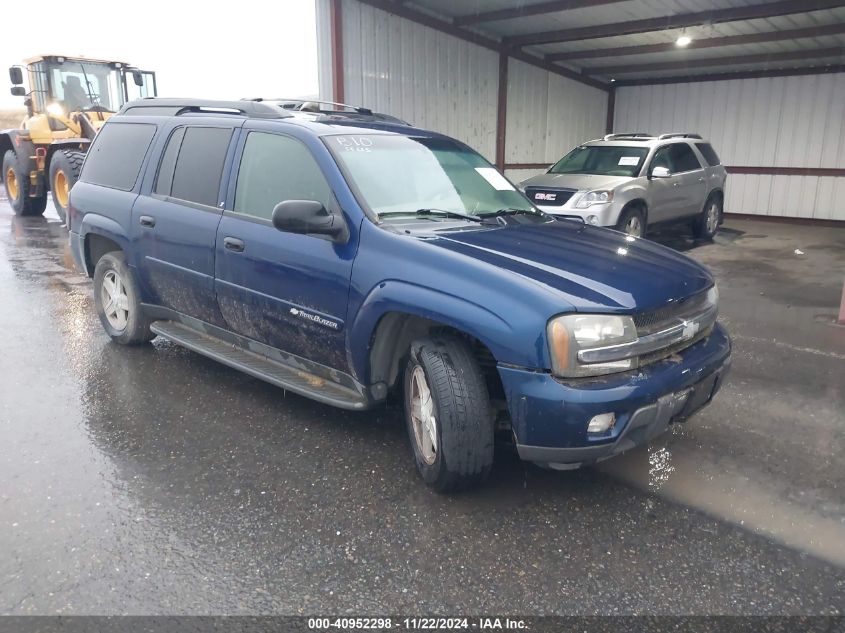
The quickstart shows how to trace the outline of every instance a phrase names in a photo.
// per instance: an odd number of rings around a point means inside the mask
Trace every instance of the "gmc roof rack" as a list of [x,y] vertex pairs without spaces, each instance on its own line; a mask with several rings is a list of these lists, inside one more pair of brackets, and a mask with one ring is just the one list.
[[617,133],[605,135],[603,138],[604,141],[610,141],[619,139],[624,138],[652,138],[655,136],[653,134],[641,132],[627,132],[623,133]]
[[126,103],[117,114],[127,115],[152,116],[177,116],[185,114],[233,115],[254,118],[274,119],[289,118],[291,114],[278,107],[251,101],[234,101],[148,97]]
[[663,140],[673,138],[683,138],[702,139],[702,135],[695,133],[668,133],[662,134],[658,137],[658,140]]

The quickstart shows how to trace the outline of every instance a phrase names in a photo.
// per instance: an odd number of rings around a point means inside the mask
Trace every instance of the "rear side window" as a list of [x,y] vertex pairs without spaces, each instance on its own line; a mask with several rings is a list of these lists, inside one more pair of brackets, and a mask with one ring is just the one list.
[[177,129],[171,136],[163,155],[154,191],[158,194],[213,207],[217,207],[221,175],[232,132],[231,128],[189,127]]
[[289,137],[252,131],[248,136],[239,168],[234,207],[234,211],[259,218],[270,219],[274,208],[278,203],[288,200],[313,200],[321,202],[327,209],[331,209],[331,190],[313,156],[305,145]]
[[670,146],[669,153],[671,162],[674,168],[672,171],[679,173],[700,169],[701,165],[691,148],[687,143],[677,143]]
[[156,126],[152,124],[136,123],[110,122],[98,133],[94,142],[87,155],[81,177],[83,181],[125,191],[133,189],[141,168],[142,163],[156,130]]
[[709,166],[715,166],[720,164],[721,162],[717,154],[710,143],[696,143],[696,147],[705,159]]

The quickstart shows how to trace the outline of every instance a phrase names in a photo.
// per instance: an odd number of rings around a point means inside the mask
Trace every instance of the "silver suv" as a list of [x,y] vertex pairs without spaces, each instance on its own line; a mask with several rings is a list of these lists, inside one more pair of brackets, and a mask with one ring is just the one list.
[[657,136],[641,133],[622,133],[587,142],[575,148],[551,167],[547,172],[524,181],[520,187],[527,197],[544,211],[556,216],[576,216],[591,224],[612,227],[634,236],[644,236],[648,227],[659,223],[683,221],[690,222],[695,236],[704,239],[712,238],[722,221],[725,184],[727,174],[712,146],[698,134],[676,133]]

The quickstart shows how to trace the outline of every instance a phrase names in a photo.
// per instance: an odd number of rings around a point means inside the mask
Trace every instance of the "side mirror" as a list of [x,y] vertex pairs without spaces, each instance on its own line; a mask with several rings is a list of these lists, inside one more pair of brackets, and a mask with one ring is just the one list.
[[26,95],[26,91],[24,87],[22,86],[14,86],[10,89],[11,95],[16,96],[24,96]]
[[144,87],[144,80],[141,71],[136,70],[131,71],[134,84],[139,87]]
[[657,166],[652,169],[651,174],[651,178],[659,179],[662,178],[668,178],[672,175],[668,168],[661,166]]
[[279,231],[302,234],[319,235],[326,235],[336,240],[343,237],[347,230],[344,222],[340,217],[332,214],[319,201],[305,200],[287,200],[276,205],[272,214],[272,224]]
[[21,68],[17,66],[9,67],[9,76],[12,84],[16,86],[23,84],[23,77]]

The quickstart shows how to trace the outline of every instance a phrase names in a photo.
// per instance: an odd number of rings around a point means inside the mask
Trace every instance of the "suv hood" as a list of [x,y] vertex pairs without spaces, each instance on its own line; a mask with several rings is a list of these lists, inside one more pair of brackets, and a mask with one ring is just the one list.
[[521,187],[550,187],[581,190],[606,189],[612,189],[631,180],[631,177],[588,174],[552,174],[546,173],[532,177],[521,183]]
[[491,264],[563,294],[563,298],[577,311],[597,310],[602,311],[636,312],[652,310],[702,291],[713,285],[713,278],[706,268],[676,251],[644,239],[630,238],[619,232],[567,220],[551,223],[513,226],[491,229],[452,231],[441,233],[429,243]]

